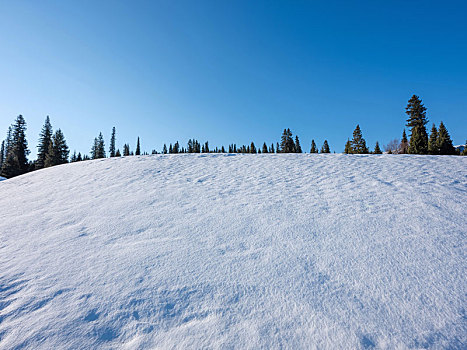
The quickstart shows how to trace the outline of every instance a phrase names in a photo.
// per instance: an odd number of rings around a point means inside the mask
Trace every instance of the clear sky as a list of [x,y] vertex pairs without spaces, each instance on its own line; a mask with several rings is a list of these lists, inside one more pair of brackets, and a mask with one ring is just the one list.
[[407,100],[414,94],[419,95],[428,109],[429,130],[432,122],[445,122],[455,144],[464,143],[467,137],[467,2],[463,1],[218,1],[155,1],[70,1],[44,1],[0,0],[0,131],[2,136],[18,114],[23,114],[28,124],[27,134],[32,158],[35,158],[38,136],[46,115],[50,116],[54,129],[61,128],[72,151],[89,152],[94,138],[101,130],[105,137],[107,150],[112,125],[117,128],[117,147],[129,142],[134,151],[137,136],[141,137],[143,151],[161,150],[163,143],[179,141],[184,145],[188,139],[209,140],[211,146],[254,143],[259,145],[278,141],[283,129],[288,127],[299,136],[304,150],[309,151],[311,139],[315,139],[319,147],[327,138],[332,151],[342,152],[346,141],[358,122],[370,148],[378,140],[381,145],[401,136],[406,117],[404,113]]

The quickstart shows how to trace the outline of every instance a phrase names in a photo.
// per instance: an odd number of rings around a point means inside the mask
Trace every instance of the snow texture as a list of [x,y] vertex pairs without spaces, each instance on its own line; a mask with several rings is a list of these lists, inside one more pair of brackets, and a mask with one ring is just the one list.
[[466,349],[467,327],[466,239],[467,157],[454,156],[270,154],[256,155],[194,154],[141,156],[80,162],[45,169],[0,182],[0,349],[135,349],[152,348],[223,349],[287,348],[292,349]]

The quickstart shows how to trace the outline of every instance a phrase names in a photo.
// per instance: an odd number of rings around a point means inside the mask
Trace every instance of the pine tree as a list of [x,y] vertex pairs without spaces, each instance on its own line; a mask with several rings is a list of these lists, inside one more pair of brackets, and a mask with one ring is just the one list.
[[81,153],[79,152],[77,156],[76,161],[78,162],[83,160]]
[[330,153],[330,150],[327,140],[325,140],[321,149],[321,153]]
[[428,153],[434,155],[439,154],[440,152],[438,145],[438,132],[436,127],[434,123],[433,124],[428,142]]
[[130,154],[130,148],[129,144],[124,144],[123,149],[123,156],[129,156]]
[[69,149],[66,143],[65,138],[61,130],[59,128],[55,133],[49,145],[49,149],[46,158],[44,166],[47,167],[63,164],[68,162]]
[[[295,151],[295,144],[292,137],[292,132],[288,129],[284,129],[282,136],[281,135],[280,153],[294,153]],[[278,151],[279,153],[279,148]]]
[[258,153],[257,152],[254,142],[251,142],[250,149],[249,148],[249,153],[254,154]]
[[5,141],[2,141],[1,145],[0,154],[0,172],[3,165],[5,158]]
[[295,146],[295,152],[298,153],[303,153],[302,150],[299,140],[298,136],[296,136],[295,139],[295,143],[294,148]]
[[28,145],[25,134],[26,128],[26,123],[22,115],[19,115],[9,131],[6,144],[6,155],[2,167],[0,175],[4,177],[9,178],[26,173],[29,169],[29,165],[27,156],[30,152],[27,146]]
[[399,148],[399,153],[403,154],[407,154],[408,153],[408,149],[409,145],[405,129],[403,131],[401,142]]
[[70,162],[72,163],[77,161],[77,158],[76,151],[74,151],[70,158]]
[[91,151],[91,158],[94,159],[104,158],[106,157],[105,150],[105,146],[103,136],[101,132],[100,132],[98,137],[95,138],[94,141]]
[[358,154],[366,154],[368,153],[368,149],[366,145],[366,143],[362,135],[362,133],[358,124],[357,125],[353,133],[353,138],[351,142],[351,153]]
[[344,153],[347,154],[352,154],[353,152],[352,153],[351,141],[348,139],[345,145]]
[[137,141],[137,143],[135,153],[135,155],[139,155],[141,154],[140,145],[140,139],[138,136]]
[[426,115],[426,109],[422,103],[421,99],[414,94],[408,102],[406,109],[406,114],[409,116],[407,120],[407,126],[411,128],[411,133],[408,150],[408,153],[415,154],[427,154],[428,150],[428,137],[427,132],[425,126],[428,122]]
[[110,141],[109,154],[110,157],[114,157],[116,156],[115,147],[116,135],[116,131],[115,127],[113,127]]
[[275,153],[274,144],[272,143],[269,150],[269,153]]
[[310,153],[318,153],[318,149],[314,140],[315,139],[312,139],[311,144]]
[[445,126],[441,120],[440,126],[439,124],[438,136],[437,145],[438,143],[439,154],[444,155],[455,155],[456,151],[454,147],[452,141],[448,132]]
[[376,143],[373,154],[382,154],[382,152],[379,145],[378,141],[376,141]]
[[265,154],[263,153],[268,153],[268,149],[266,144],[264,141],[262,148],[262,153]]
[[176,143],[174,145],[173,149],[173,153],[176,154],[180,153],[180,148],[179,143],[177,140]]
[[119,149],[117,149],[115,153],[115,157],[121,157],[121,154]]
[[53,132],[52,127],[49,116],[47,116],[39,137],[38,151],[36,165],[36,169],[44,168],[46,156],[49,150],[49,145],[52,139]]

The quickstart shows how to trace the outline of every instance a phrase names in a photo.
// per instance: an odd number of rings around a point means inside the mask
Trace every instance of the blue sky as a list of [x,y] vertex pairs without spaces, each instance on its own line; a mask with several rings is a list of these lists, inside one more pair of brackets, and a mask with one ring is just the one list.
[[304,150],[309,151],[311,139],[315,139],[319,147],[327,138],[332,151],[342,152],[346,141],[358,122],[370,147],[378,140],[382,145],[401,136],[406,117],[404,112],[407,101],[413,94],[419,95],[428,109],[429,129],[432,122],[446,124],[455,144],[464,143],[467,136],[467,39],[466,2],[459,1],[211,1],[0,1],[0,132],[4,134],[17,115],[26,117],[31,158],[35,157],[38,136],[46,115],[50,116],[54,128],[61,128],[72,151],[89,152],[94,137],[102,130],[108,144],[112,126],[117,127],[117,147],[128,142],[134,150],[137,136],[141,137],[143,150],[161,149],[163,144],[178,141],[184,144],[190,137],[216,145],[277,142],[284,127],[299,135]]

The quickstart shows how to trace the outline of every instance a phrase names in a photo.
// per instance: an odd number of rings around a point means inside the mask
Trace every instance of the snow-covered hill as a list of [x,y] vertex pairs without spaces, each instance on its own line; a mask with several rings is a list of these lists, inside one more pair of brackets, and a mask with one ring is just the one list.
[[467,157],[383,155],[200,155],[163,155],[107,159],[69,164],[41,170],[0,183],[0,348],[55,349],[225,348],[252,349],[266,348],[315,349],[427,348],[465,349],[467,345],[466,215],[467,185]]

